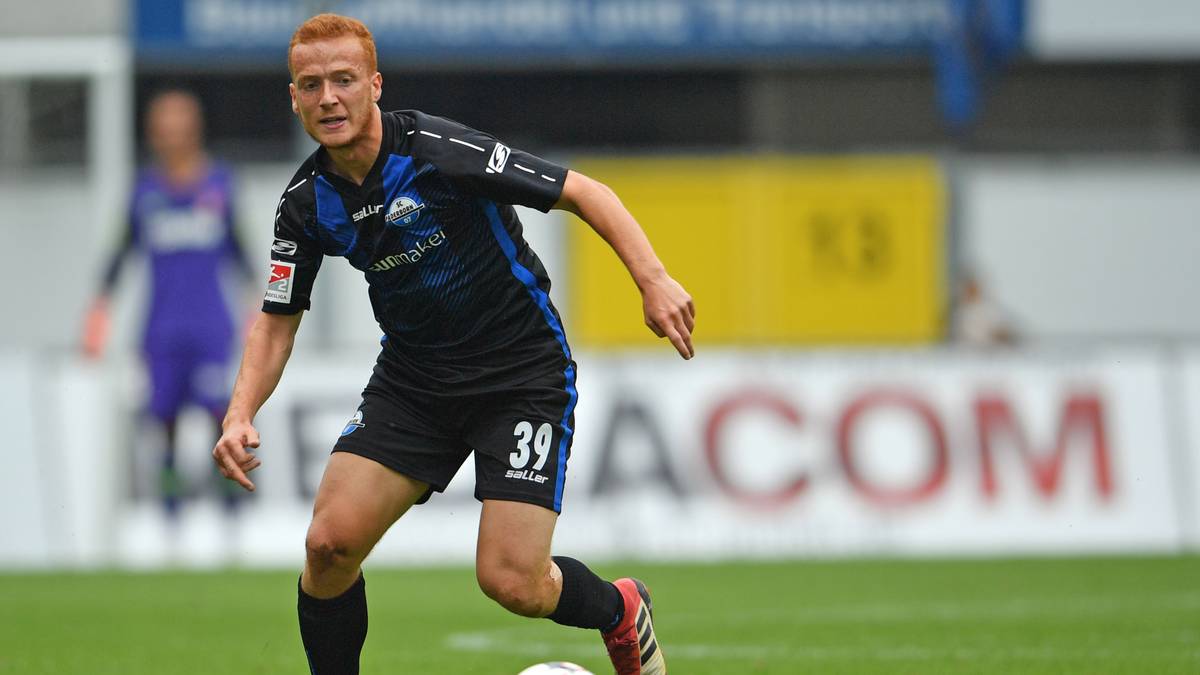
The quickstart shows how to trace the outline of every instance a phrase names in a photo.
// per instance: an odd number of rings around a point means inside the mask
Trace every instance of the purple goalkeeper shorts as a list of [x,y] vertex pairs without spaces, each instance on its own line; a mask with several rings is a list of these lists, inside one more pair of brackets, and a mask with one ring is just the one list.
[[167,354],[146,353],[145,357],[151,388],[148,410],[155,418],[165,421],[174,419],[185,404],[192,403],[203,408],[215,417],[222,416],[228,403],[229,389],[229,353],[175,351]]

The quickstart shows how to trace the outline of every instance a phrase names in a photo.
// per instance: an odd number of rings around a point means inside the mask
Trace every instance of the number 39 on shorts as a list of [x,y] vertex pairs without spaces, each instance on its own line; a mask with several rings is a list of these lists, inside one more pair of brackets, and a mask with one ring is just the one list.
[[510,465],[515,469],[522,469],[527,466],[532,455],[536,454],[537,458],[532,468],[535,472],[542,470],[547,460],[552,442],[553,428],[550,423],[542,423],[535,431],[533,423],[526,421],[521,421],[516,424],[513,434],[516,439],[516,449],[509,454]]

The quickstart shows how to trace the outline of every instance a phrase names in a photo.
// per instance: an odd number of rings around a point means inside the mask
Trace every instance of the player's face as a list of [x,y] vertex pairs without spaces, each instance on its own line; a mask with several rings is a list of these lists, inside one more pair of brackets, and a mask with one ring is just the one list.
[[146,123],[147,140],[155,155],[164,161],[181,158],[202,151],[202,121],[199,106],[193,98],[184,94],[168,93],[162,95],[153,102],[147,112]]
[[333,39],[297,44],[289,55],[294,80],[289,86],[293,110],[299,117],[307,133],[320,144],[330,148],[339,148],[351,146],[363,137],[381,94],[382,76],[377,72],[369,72],[367,56],[363,47],[356,37],[346,36]]

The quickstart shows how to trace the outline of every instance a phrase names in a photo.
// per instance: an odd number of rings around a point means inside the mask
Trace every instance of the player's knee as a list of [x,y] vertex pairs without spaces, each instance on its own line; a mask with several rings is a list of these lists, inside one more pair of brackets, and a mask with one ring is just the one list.
[[319,573],[327,570],[341,568],[356,568],[361,561],[352,542],[343,536],[339,536],[334,529],[315,523],[309,529],[305,542],[307,559],[310,569]]
[[522,616],[533,617],[544,616],[548,611],[549,603],[537,577],[512,568],[488,567],[479,566],[477,570],[477,579],[482,592],[509,611]]

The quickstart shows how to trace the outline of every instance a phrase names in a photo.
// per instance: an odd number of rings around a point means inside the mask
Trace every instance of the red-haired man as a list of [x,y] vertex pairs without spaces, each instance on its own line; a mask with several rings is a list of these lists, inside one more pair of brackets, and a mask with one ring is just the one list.
[[261,315],[251,331],[214,458],[226,476],[253,490],[246,474],[261,463],[251,450],[260,444],[251,420],[280,379],[323,256],[340,256],[365,274],[376,318],[384,332],[383,346],[360,406],[335,445],[317,494],[299,586],[300,631],[313,673],[356,673],[368,622],[361,562],[389,527],[410,508],[446,486],[471,451],[475,453],[477,499],[483,501],[475,567],[483,592],[513,613],[601,631],[619,675],[665,673],[665,663],[654,633],[647,590],[637,579],[602,580],[576,559],[550,555],[552,534],[561,505],[576,402],[575,366],[559,317],[549,299],[546,271],[526,242],[512,204],[569,210],[590,224],[614,248],[643,294],[645,321],[658,336],[669,338],[682,357],[691,359],[694,310],[691,298],[666,272],[638,224],[609,189],[593,180],[506,145],[483,132],[417,111],[380,112],[381,81],[370,31],[357,20],[325,13],[306,21],[295,33],[289,51],[291,105],[308,133],[321,145],[287,185],[276,213],[271,275]]

